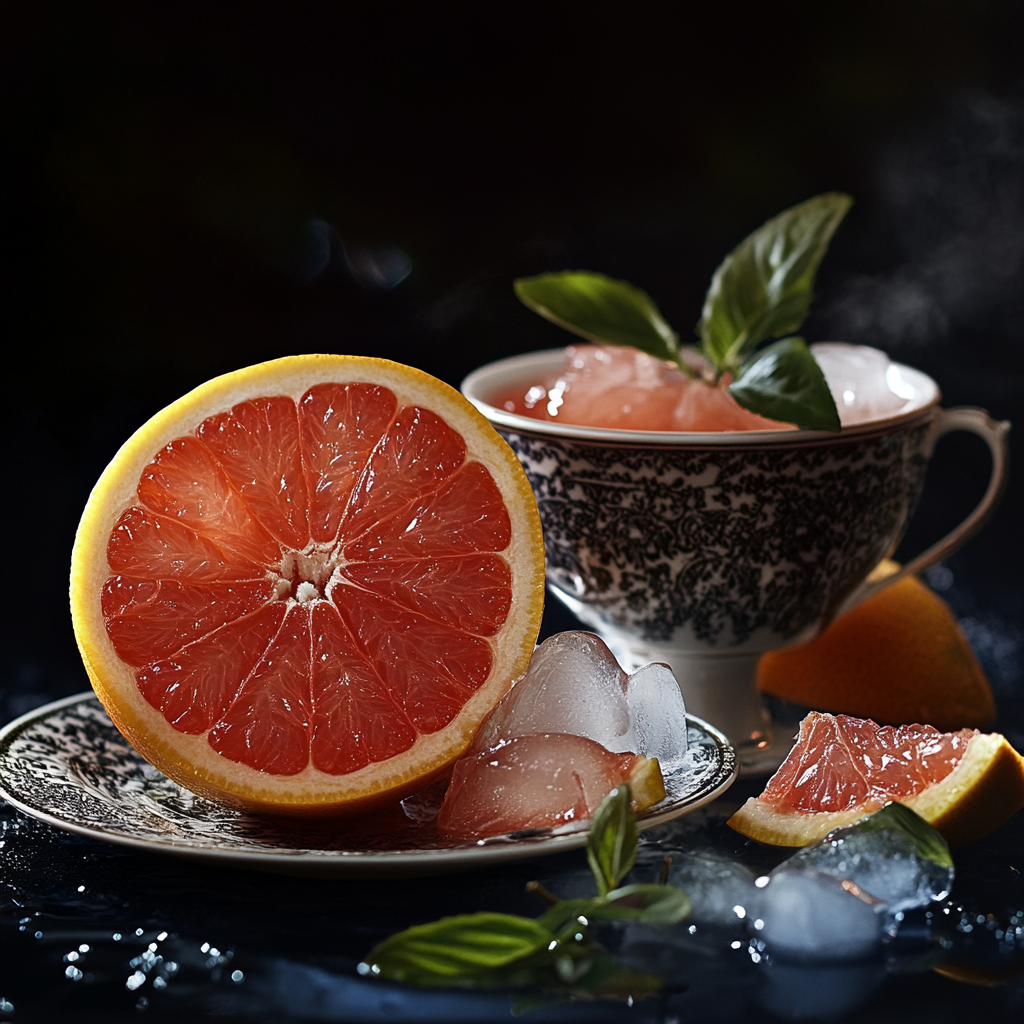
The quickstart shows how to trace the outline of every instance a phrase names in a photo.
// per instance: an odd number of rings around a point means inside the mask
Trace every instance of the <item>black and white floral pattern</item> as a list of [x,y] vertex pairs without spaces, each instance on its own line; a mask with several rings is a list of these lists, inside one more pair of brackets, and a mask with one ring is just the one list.
[[549,583],[588,624],[679,649],[770,649],[825,619],[881,559],[893,551],[919,498],[927,462],[930,416],[888,431],[791,444],[752,446],[691,446],[605,444],[501,429],[524,465],[538,500],[544,526]]

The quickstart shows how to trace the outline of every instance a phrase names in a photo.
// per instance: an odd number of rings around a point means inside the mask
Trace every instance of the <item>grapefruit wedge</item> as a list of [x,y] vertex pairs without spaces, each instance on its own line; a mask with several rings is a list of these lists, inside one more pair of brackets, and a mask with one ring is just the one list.
[[834,828],[850,825],[893,800],[906,805],[935,827],[952,846],[962,845],[991,832],[1024,806],[1024,760],[1000,734],[983,734],[971,728],[945,734],[928,725],[880,726],[868,719],[812,712],[803,719],[795,745],[759,798],[750,798],[727,822],[732,828],[765,844],[802,847],[821,840]]
[[193,791],[252,811],[300,814],[353,812],[402,795],[440,775],[468,746],[478,725],[527,665],[538,633],[543,603],[544,555],[537,505],[518,459],[482,416],[454,390],[423,372],[382,359],[313,355],[277,359],[211,380],[157,414],[126,442],[98,481],[85,508],[72,554],[71,601],[75,633],[93,687],[116,725],[151,764]]

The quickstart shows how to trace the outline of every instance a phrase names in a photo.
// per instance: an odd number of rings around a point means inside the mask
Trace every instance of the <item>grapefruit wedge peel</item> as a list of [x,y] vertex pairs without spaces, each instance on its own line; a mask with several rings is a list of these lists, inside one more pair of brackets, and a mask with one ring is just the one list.
[[[540,626],[544,588],[544,546],[535,499],[519,461],[482,415],[454,389],[421,371],[379,358],[307,354],[274,360],[211,379],[153,416],[123,445],[95,485],[82,516],[72,555],[70,597],[75,636],[92,685],[114,723],[139,752],[166,775],[197,793],[252,812],[305,816],[358,812],[402,797],[441,776],[469,745],[479,724],[528,665]],[[246,649],[248,624],[273,623],[258,652]],[[403,559],[426,567],[413,583],[394,568]],[[287,487],[273,483],[289,459],[299,468]],[[181,667],[202,647],[207,675]],[[173,550],[183,536],[192,553]],[[143,563],[156,550],[158,568]]]
[[[800,735],[793,750],[760,797],[749,799],[727,822],[734,830],[765,844],[789,847],[807,846],[825,838],[834,829],[851,825],[890,802],[898,801],[914,811],[940,833],[952,847],[961,846],[987,835],[1024,807],[1024,760],[1001,734],[986,734],[967,729],[948,735],[926,726],[900,727],[924,732],[932,742],[939,738],[959,740],[963,751],[951,771],[934,781],[908,785],[903,779],[886,796],[884,783],[872,777],[870,764],[864,773],[872,792],[862,800],[835,810],[796,807],[787,783],[773,786],[788,771],[790,781],[829,771],[828,751],[809,758],[802,749],[809,733],[808,721],[830,728],[837,721],[872,727],[883,735],[896,733],[889,727],[878,728],[874,722],[812,712],[801,724]],[[842,789],[859,783],[840,769],[821,787],[833,793],[832,804],[842,805]],[[867,760],[852,744],[853,760]],[[877,750],[872,750],[874,765],[879,765]]]

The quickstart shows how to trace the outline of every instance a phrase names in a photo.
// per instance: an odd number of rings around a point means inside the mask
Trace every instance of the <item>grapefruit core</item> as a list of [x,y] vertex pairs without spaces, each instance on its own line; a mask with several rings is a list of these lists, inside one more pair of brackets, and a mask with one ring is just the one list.
[[158,769],[195,792],[255,811],[302,814],[356,811],[405,794],[437,777],[465,750],[480,722],[528,665],[541,620],[544,580],[543,542],[535,500],[519,461],[484,418],[454,390],[423,372],[382,359],[309,354],[275,360],[212,379],[157,414],[126,442],[95,485],[78,528],[72,559],[71,602],[76,638],[94,688],[118,729]]
[[983,734],[971,728],[945,734],[928,725],[880,726],[870,720],[812,712],[801,723],[797,742],[759,798],[750,798],[727,822],[736,830],[760,842],[782,846],[805,846],[823,839],[834,828],[850,825],[893,800],[905,804],[936,828],[952,846],[962,845],[991,832],[1024,806],[1024,760],[1000,734]]

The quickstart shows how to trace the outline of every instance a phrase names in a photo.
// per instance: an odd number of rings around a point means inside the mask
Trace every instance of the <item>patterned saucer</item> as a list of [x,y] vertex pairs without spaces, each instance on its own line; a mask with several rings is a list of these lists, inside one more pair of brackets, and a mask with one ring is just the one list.
[[[514,860],[566,851],[585,846],[586,832],[554,834],[549,830],[532,830],[468,843],[444,840],[429,821],[417,823],[398,807],[386,814],[348,822],[310,825],[262,819],[197,796],[164,776],[141,758],[119,733],[92,692],[63,699],[30,712],[0,730],[0,796],[25,813],[62,829],[138,849],[182,855],[231,866],[295,874],[342,877],[423,876],[489,867]],[[665,776],[667,797],[638,818],[642,830],[686,814],[717,798],[737,776],[736,754],[721,732],[701,720],[688,715],[688,752],[683,767]]]

